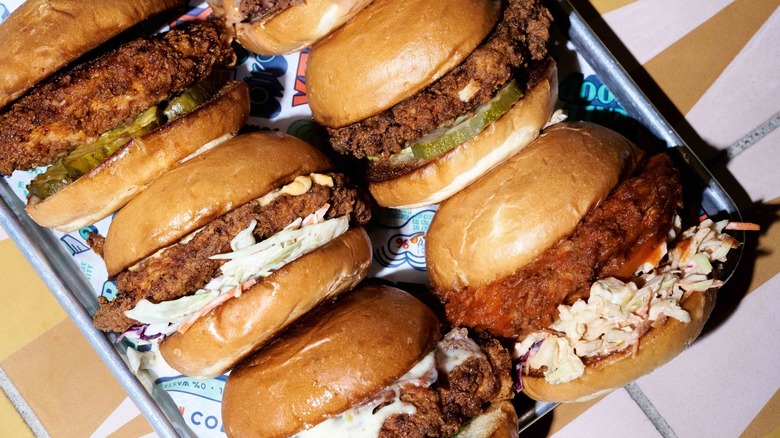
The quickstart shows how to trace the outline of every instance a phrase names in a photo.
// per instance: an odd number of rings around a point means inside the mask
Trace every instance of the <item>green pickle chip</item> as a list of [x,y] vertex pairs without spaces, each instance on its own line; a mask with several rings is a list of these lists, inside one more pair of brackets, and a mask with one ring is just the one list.
[[203,83],[199,83],[187,90],[177,97],[170,99],[164,109],[157,106],[151,107],[143,112],[127,125],[121,124],[104,133],[93,143],[79,145],[66,156],[60,159],[31,181],[27,188],[31,197],[35,197],[41,200],[45,199],[95,168],[103,161],[130,140],[143,136],[169,121],[187,114],[193,111],[199,106],[210,99],[215,93],[215,88]]
[[426,160],[448,151],[454,147],[477,136],[486,127],[495,121],[512,108],[515,103],[519,101],[524,93],[513,79],[489,101],[478,107],[467,116],[459,118],[452,126],[435,130],[409,146],[416,159]]

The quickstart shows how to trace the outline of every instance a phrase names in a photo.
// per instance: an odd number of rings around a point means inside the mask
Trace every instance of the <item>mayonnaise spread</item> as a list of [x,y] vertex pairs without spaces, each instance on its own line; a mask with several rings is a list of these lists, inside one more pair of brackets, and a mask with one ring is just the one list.
[[429,387],[437,381],[440,372],[448,373],[471,357],[485,357],[478,345],[469,337],[466,329],[454,329],[445,335],[432,352],[427,355],[406,374],[392,384],[380,391],[368,401],[340,414],[294,436],[300,438],[325,437],[377,437],[386,419],[395,414],[416,414],[415,406],[400,400],[401,389],[406,386]]

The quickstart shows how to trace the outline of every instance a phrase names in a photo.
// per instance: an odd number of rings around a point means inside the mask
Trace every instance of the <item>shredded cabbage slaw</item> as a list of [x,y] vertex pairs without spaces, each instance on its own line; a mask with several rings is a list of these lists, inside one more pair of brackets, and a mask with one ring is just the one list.
[[[729,251],[739,246],[737,241],[723,232],[730,222],[707,219],[683,232],[673,249],[666,251],[665,243],[662,250],[667,254],[666,261],[657,267],[643,265],[632,282],[624,282],[615,278],[607,278],[594,282],[587,301],[580,299],[570,306],[558,305],[559,317],[547,330],[533,333],[515,345],[515,358],[521,358],[519,372],[546,367],[544,374],[546,381],[552,384],[569,382],[583,375],[585,367],[581,358],[603,356],[632,347],[637,353],[640,337],[654,326],[664,323],[669,316],[685,323],[691,322],[690,315],[679,304],[690,294],[721,286],[722,282],[712,278],[712,261],[724,262]],[[670,241],[674,240],[680,227],[680,218],[675,216],[675,225],[669,236]]]
[[326,204],[316,212],[304,218],[298,218],[278,233],[260,242],[255,241],[253,231],[257,223],[254,219],[248,227],[237,234],[231,241],[231,252],[212,256],[211,259],[224,259],[229,260],[220,267],[221,274],[193,294],[172,300],[156,303],[143,299],[132,309],[125,312],[128,317],[140,322],[143,326],[131,328],[121,336],[144,341],[162,338],[177,331],[184,332],[200,317],[206,314],[219,305],[239,295],[259,280],[271,275],[274,271],[336,238],[348,230],[349,226],[348,216],[325,220],[324,216],[330,206]]

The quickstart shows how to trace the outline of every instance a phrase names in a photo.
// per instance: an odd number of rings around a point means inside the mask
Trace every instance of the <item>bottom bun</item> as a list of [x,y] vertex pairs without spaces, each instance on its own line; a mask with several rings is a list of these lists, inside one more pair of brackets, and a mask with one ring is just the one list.
[[229,300],[198,320],[184,333],[175,333],[164,340],[160,345],[160,353],[170,366],[183,374],[199,378],[213,378],[230,370],[233,366],[287,326],[322,302],[354,288],[367,275],[371,260],[371,243],[364,229],[355,227],[329,243],[284,266],[237,297]]
[[222,401],[222,416],[225,432],[230,437],[278,437],[289,436],[316,425],[365,401],[406,373],[434,348],[439,336],[439,322],[432,310],[408,293],[388,286],[367,286],[355,290],[300,324],[237,366],[228,377]]
[[517,438],[519,435],[517,414],[511,402],[507,401],[502,401],[493,404],[482,414],[475,418],[456,434],[458,438]]
[[95,168],[45,200],[31,200],[25,210],[39,225],[69,232],[94,223],[110,215],[126,204],[154,180],[178,163],[206,150],[236,134],[246,121],[249,108],[248,88],[244,82],[230,81],[212,99],[185,116],[178,118],[139,138],[129,141]]
[[292,53],[312,45],[345,23],[369,4],[372,0],[309,0],[290,7],[266,23],[238,22],[234,24],[238,42],[245,48],[253,52],[267,56]]
[[400,208],[416,208],[440,202],[455,194],[492,169],[513,156],[537,138],[541,129],[550,119],[557,99],[558,89],[557,67],[553,61],[549,61],[538,79],[526,92],[522,99],[503,115],[474,138],[459,145],[430,162],[405,174],[388,180],[368,183],[369,190],[378,204],[385,207]]
[[690,323],[683,323],[673,318],[668,318],[666,322],[659,327],[650,329],[645,335],[640,338],[638,352],[634,355],[631,348],[612,354],[594,362],[586,364],[584,374],[574,381],[558,384],[550,384],[542,377],[522,376],[523,391],[528,397],[540,401],[565,402],[576,402],[585,401],[610,392],[625,385],[650,372],[671,360],[683,351],[699,336],[715,304],[717,289],[714,288],[702,293],[694,292],[680,304],[690,315],[691,319]]

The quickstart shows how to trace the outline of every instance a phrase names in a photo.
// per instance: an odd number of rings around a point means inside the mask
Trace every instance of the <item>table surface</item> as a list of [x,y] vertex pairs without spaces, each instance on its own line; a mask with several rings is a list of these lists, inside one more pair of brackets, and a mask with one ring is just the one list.
[[[780,128],[780,78],[780,0],[577,0],[573,2],[654,103],[728,191],[747,220],[761,225],[761,232],[748,234],[743,258],[733,279],[720,291],[718,304],[701,337],[681,356],[630,386],[591,402],[563,405],[531,426],[528,436],[677,436],[690,437],[780,436],[780,336],[780,320],[774,312],[780,312],[780,223]],[[155,436],[152,429],[52,296],[10,239],[0,230],[0,275],[5,287],[0,290],[0,383],[7,397],[0,397],[0,436],[111,437]],[[0,15],[6,8],[0,0]]]

